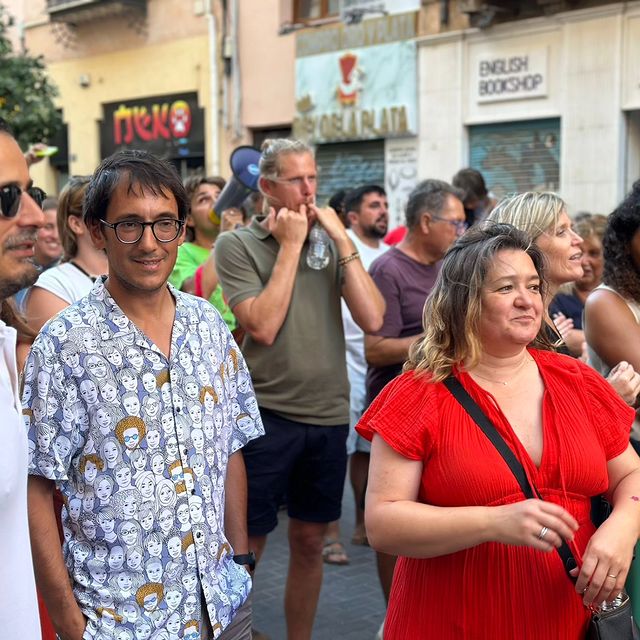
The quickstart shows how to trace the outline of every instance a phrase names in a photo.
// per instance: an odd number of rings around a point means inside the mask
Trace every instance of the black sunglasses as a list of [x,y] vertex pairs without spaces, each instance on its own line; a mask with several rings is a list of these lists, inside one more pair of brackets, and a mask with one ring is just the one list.
[[[8,185],[0,188],[0,214],[6,218],[13,218],[19,213],[22,196],[24,192],[18,185]],[[41,189],[37,187],[31,187],[25,191],[36,203],[40,208],[47,194]]]

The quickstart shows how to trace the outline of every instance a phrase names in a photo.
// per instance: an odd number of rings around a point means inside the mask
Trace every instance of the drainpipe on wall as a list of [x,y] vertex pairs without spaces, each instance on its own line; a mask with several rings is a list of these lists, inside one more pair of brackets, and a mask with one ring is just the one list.
[[210,155],[210,170],[206,173],[214,175],[220,175],[220,170],[219,127],[218,119],[219,111],[219,88],[217,32],[217,24],[214,9],[214,4],[215,0],[208,0],[207,5],[208,38],[209,42],[210,74]]
[[238,0],[232,0],[231,27],[233,42],[232,58],[233,80],[234,118],[234,135],[235,139],[241,138],[243,134],[242,119],[242,97],[241,74],[239,55],[239,31]]

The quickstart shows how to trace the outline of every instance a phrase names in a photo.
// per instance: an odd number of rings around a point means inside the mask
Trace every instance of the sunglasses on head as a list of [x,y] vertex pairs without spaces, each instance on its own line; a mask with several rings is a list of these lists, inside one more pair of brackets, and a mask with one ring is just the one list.
[[[8,185],[0,188],[0,214],[6,218],[13,218],[19,213],[21,201],[24,190],[16,185]],[[41,189],[37,187],[31,187],[25,191],[36,203],[40,208],[47,194]]]

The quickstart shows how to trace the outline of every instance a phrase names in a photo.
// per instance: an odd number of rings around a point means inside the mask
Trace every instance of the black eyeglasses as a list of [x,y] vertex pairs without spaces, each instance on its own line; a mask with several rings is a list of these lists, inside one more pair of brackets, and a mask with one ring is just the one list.
[[142,237],[145,227],[151,227],[152,232],[157,241],[164,243],[168,243],[174,241],[180,234],[185,221],[171,218],[166,218],[152,222],[126,221],[122,221],[112,224],[100,218],[100,222],[104,225],[114,230],[116,237],[121,243],[128,244],[133,244],[139,241]]
[[468,223],[465,221],[452,220],[437,216],[431,214],[431,218],[434,220],[445,222],[449,224],[455,226],[457,234],[461,235],[466,231],[468,227]]
[[[16,185],[8,185],[0,188],[0,212],[3,217],[8,218],[12,218],[16,217],[20,210],[22,196],[25,190]],[[46,193],[41,189],[37,187],[31,187],[25,192],[34,200],[40,208],[43,202],[46,197]]]

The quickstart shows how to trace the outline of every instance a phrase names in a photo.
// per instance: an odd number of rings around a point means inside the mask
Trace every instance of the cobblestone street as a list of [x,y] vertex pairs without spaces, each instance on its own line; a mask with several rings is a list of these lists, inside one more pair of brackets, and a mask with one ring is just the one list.
[[[358,546],[349,544],[354,520],[352,494],[347,482],[343,504],[343,515],[341,523],[342,537],[351,564],[345,566],[325,565],[324,578],[312,640],[374,640],[384,614],[384,601],[378,581],[373,550],[368,547]],[[288,560],[287,528],[288,520],[286,513],[281,513],[278,528],[270,535],[264,555],[257,572],[253,599],[254,627],[267,634],[274,640],[286,640],[286,634],[283,609],[283,598]]]

